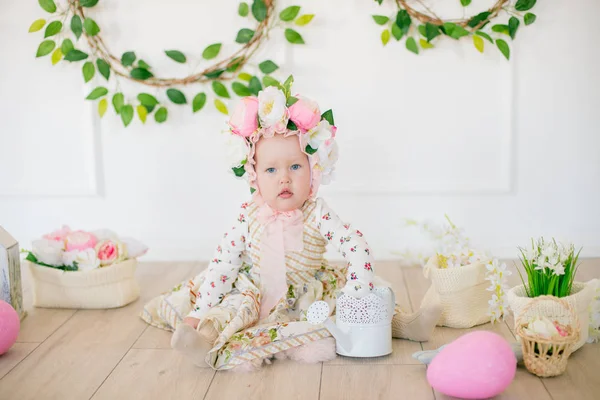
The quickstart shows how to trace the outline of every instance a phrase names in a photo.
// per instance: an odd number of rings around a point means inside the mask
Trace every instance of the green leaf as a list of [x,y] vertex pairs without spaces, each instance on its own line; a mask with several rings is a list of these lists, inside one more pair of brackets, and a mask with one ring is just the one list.
[[471,4],[471,0],[460,0],[462,6],[465,7]]
[[249,83],[249,89],[253,95],[254,94],[256,97],[262,89],[262,86],[260,80],[255,76],[253,76]]
[[389,17],[380,15],[372,15],[373,18],[376,24],[377,23],[379,25],[384,25],[389,22]]
[[240,67],[245,60],[245,56],[241,56],[235,58],[229,62],[226,68],[227,73],[228,72],[237,72]]
[[296,44],[303,44],[305,43],[301,35],[296,31],[292,29],[288,28],[286,28],[284,34],[286,39],[289,43]]
[[270,60],[266,60],[259,64],[259,68],[263,74],[269,74],[273,72],[279,68],[277,64]]
[[410,16],[406,10],[402,9],[402,10],[398,11],[396,18],[396,23],[403,33],[403,34],[407,34],[411,25],[412,21]]
[[267,15],[267,8],[265,3],[264,0],[254,0],[252,4],[252,13],[256,20],[260,22],[264,21]]
[[55,35],[61,31],[63,26],[62,22],[58,21],[54,21],[47,25],[44,35],[44,39],[45,38]]
[[306,14],[301,16],[296,19],[295,24],[299,26],[304,26],[311,22],[315,15],[313,14]]
[[297,125],[290,119],[287,124],[286,128],[291,131],[297,131],[298,129]]
[[149,94],[145,93],[139,93],[137,97],[138,101],[146,108],[150,114],[159,103],[157,99],[153,96]]
[[72,50],[74,49],[74,46],[71,40],[67,38],[63,41],[61,46],[61,50],[63,54],[67,54]]
[[56,43],[52,40],[46,40],[42,42],[41,42],[38,48],[36,55],[36,57],[40,57],[45,56],[51,53],[54,49],[56,45]]
[[142,122],[142,124],[145,124],[148,117],[148,109],[145,107],[141,105],[138,105],[135,109],[137,110],[138,114],[138,116]]
[[85,98],[88,100],[95,100],[106,95],[108,93],[108,89],[104,87],[96,87],[96,88],[92,90],[88,96]]
[[427,42],[431,42],[434,38],[440,35],[439,27],[437,25],[427,22],[425,26],[426,31],[426,35],[425,36],[427,40]]
[[330,125],[334,126],[335,125],[333,113],[331,109],[330,109],[326,111],[321,115],[321,120],[326,120],[328,121]]
[[496,42],[496,44],[498,48],[508,61],[510,58],[510,49],[508,45],[505,41],[501,39],[497,39]]
[[46,22],[44,19],[38,19],[31,24],[29,28],[29,33],[36,32],[40,30],[45,26]]
[[79,16],[78,15],[74,15],[71,20],[70,26],[72,31],[75,35],[78,40],[82,34],[83,29],[83,25],[81,20]]
[[492,12],[486,11],[478,14],[474,16],[469,20],[468,25],[469,27],[473,28],[477,27],[480,23],[488,19]]
[[101,118],[103,117],[106,112],[108,107],[108,103],[106,98],[102,98],[98,104],[98,112]]
[[102,59],[101,60],[100,58],[96,60],[96,64],[99,72],[108,82],[110,75],[110,67],[108,63]]
[[209,45],[205,48],[202,54],[202,57],[207,60],[209,60],[215,58],[219,54],[221,47],[221,43],[217,43]]
[[497,24],[492,26],[492,31],[503,34],[510,35],[510,33],[508,25],[502,24]]
[[518,11],[527,11],[534,7],[536,3],[536,0],[518,0],[516,4],[515,5],[515,9]]
[[54,13],[57,9],[56,5],[53,0],[38,0],[38,2],[41,7],[41,8],[50,13]]
[[469,32],[464,28],[460,26],[453,23],[445,22],[443,28],[444,26],[444,31],[446,35],[457,40],[461,38],[462,37],[469,35]]
[[536,19],[536,15],[532,13],[526,13],[524,17],[524,21],[525,25],[530,25],[534,23]]
[[125,127],[127,127],[131,122],[133,118],[134,114],[134,110],[132,106],[128,104],[123,106],[120,113],[122,121]]
[[311,155],[317,152],[318,149],[314,149],[309,145],[307,145],[305,149],[305,152],[310,155]]
[[248,16],[249,12],[249,7],[247,3],[243,2],[239,4],[238,9],[238,14],[243,17],[244,17]]
[[509,29],[509,34],[514,41],[516,34],[516,33],[520,24],[520,20],[517,18],[513,16],[509,19],[509,25],[508,23]]
[[124,97],[123,93],[118,92],[120,93],[115,93],[112,98],[112,103],[115,111],[118,115],[120,113],[122,108],[124,104]]
[[282,87],[284,93],[287,99],[291,94],[291,88],[293,84],[294,80],[293,76],[291,75],[290,75],[283,84]]
[[416,54],[419,54],[419,50],[416,42],[414,38],[412,37],[408,37],[406,40],[406,48],[410,51]]
[[286,104],[287,105],[285,106],[290,107],[298,101],[298,98],[291,96],[287,99]]
[[138,66],[139,68],[143,68],[149,70],[151,69],[151,66],[145,62],[146,61],[140,59],[138,62]]
[[477,31],[475,34],[482,37],[486,39],[491,43],[492,43],[493,45],[494,41],[491,36],[486,33],[481,31]]
[[218,70],[207,72],[209,73],[205,73],[204,76],[210,79],[215,79],[222,75],[225,71],[225,69],[216,69]]
[[239,79],[248,82],[251,80],[252,77],[253,76],[247,73],[240,73],[238,76]]
[[228,115],[228,110],[226,105],[219,99],[214,99],[214,104],[217,110],[226,115]]
[[232,85],[232,89],[234,93],[241,97],[251,96],[252,94],[248,87],[238,82],[233,82]]
[[483,53],[484,49],[484,42],[481,36],[473,35],[473,43],[475,47],[479,52]]
[[166,121],[168,116],[168,110],[164,107],[160,107],[157,111],[154,116],[157,123],[162,123]]
[[236,177],[242,177],[244,174],[245,173],[245,169],[243,165],[242,166],[232,167],[232,171],[233,171]]
[[63,58],[63,54],[60,48],[56,48],[52,54],[51,59],[52,65],[54,65],[58,63]]
[[90,8],[91,7],[95,6],[98,2],[100,0],[80,0],[79,2],[81,6]]
[[247,28],[243,28],[238,31],[235,41],[240,44],[244,44],[250,42],[250,41],[253,37],[255,32],[252,30]]
[[226,98],[230,98],[230,95],[227,89],[224,84],[223,84],[219,81],[212,81],[212,87],[214,91],[218,96]]
[[195,113],[203,108],[205,104],[207,99],[207,95],[203,92],[201,92],[196,95],[193,100],[192,103],[193,112]]
[[381,36],[381,41],[384,46],[389,42],[391,35],[390,31],[387,29],[386,29],[382,31]]
[[96,22],[92,19],[88,17],[86,17],[83,23],[83,26],[85,30],[89,36],[93,36],[97,35],[100,31],[100,28]]
[[430,49],[435,47],[431,44],[431,43],[426,40],[422,38],[419,41],[419,43],[423,49]]
[[93,77],[95,73],[95,68],[93,63],[89,61],[83,64],[82,70],[83,76],[86,83],[90,81]]
[[142,68],[135,68],[131,70],[130,75],[133,79],[144,81],[154,76],[152,73],[146,69]]
[[185,96],[180,90],[172,88],[168,88],[166,93],[168,97],[173,103],[178,104],[186,104],[187,100]]
[[419,25],[418,28],[419,33],[423,36],[426,37],[427,34],[425,25]]
[[122,65],[126,67],[129,66],[133,65],[136,59],[136,56],[134,52],[131,51],[123,53],[121,60]]
[[74,49],[65,55],[65,60],[72,62],[75,62],[83,60],[88,58],[88,54],[79,50],[75,49]]
[[184,63],[186,62],[186,58],[184,54],[182,52],[175,50],[169,50],[165,51],[165,53],[166,55],[175,61],[180,63]]
[[265,88],[266,87],[273,86],[279,88],[281,88],[281,83],[276,79],[268,75],[267,75],[263,77],[262,82]]
[[147,119],[148,111],[143,105],[138,105],[136,108],[138,116],[140,120],[144,125]]
[[301,8],[300,6],[289,6],[280,12],[279,16],[280,20],[288,22],[294,20],[299,13],[299,12]]
[[391,30],[392,34],[397,41],[399,41],[402,37],[404,34],[400,27],[395,23],[393,23],[392,26]]

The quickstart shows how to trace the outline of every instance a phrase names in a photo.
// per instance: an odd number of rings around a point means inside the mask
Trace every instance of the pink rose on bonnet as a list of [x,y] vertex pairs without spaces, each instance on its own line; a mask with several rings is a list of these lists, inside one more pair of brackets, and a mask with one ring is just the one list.
[[315,127],[321,119],[321,113],[318,104],[314,101],[303,97],[299,97],[297,102],[292,105],[289,109],[290,120],[292,120],[300,130],[305,132]]
[[257,117],[258,109],[258,99],[255,97],[243,97],[235,108],[229,121],[229,124],[233,133],[244,137],[248,137],[258,129],[258,121]]

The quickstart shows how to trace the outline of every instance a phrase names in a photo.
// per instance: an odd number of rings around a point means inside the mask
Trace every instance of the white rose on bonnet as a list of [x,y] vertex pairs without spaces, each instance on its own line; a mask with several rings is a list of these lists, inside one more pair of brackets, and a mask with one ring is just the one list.
[[260,92],[258,96],[259,105],[258,110],[259,119],[262,127],[267,128],[274,127],[278,132],[287,125],[288,115],[288,111],[286,105],[286,98],[283,92],[275,87],[269,86]]
[[93,248],[89,248],[81,251],[77,250],[65,252],[63,255],[63,261],[64,265],[73,266],[76,262],[79,271],[88,271],[99,267],[100,263],[99,259],[97,257],[96,252]]
[[39,262],[49,265],[54,266],[62,266],[63,264],[64,242],[60,241],[44,239],[40,239],[32,241],[32,252],[35,256]]
[[237,167],[241,166],[243,161],[247,159],[248,151],[248,145],[246,139],[240,136],[236,135],[232,135],[228,134],[230,135],[226,135],[225,143],[227,155],[228,162],[231,167]]

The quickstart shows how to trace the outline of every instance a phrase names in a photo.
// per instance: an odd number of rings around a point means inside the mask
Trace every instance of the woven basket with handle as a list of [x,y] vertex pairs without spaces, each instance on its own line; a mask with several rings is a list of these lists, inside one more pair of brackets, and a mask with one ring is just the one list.
[[[529,303],[520,315],[516,323],[516,333],[521,339],[524,363],[528,371],[540,377],[549,377],[561,375],[566,370],[568,359],[580,337],[580,331],[577,313],[569,303],[562,299],[554,296],[539,296]],[[538,334],[533,335],[524,330],[529,323],[524,318],[526,311],[538,303],[545,301],[550,301],[557,302],[561,307],[553,307],[557,310],[556,315],[542,315],[552,321],[557,321],[566,328],[567,336],[555,336],[548,338]]]

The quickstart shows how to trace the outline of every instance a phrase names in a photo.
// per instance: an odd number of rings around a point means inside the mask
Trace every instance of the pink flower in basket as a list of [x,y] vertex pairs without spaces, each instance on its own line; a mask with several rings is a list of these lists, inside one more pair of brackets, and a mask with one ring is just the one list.
[[97,242],[97,238],[91,233],[79,230],[81,231],[77,231],[69,232],[65,237],[65,241],[66,251],[73,251],[78,250],[80,251],[95,247]]
[[66,238],[67,234],[71,233],[71,229],[67,226],[63,225],[61,229],[52,232],[43,236],[44,239],[64,242],[65,238]]
[[100,266],[106,266],[126,259],[126,251],[124,246],[119,242],[111,239],[107,239],[97,243],[96,248],[97,256],[100,261]]

